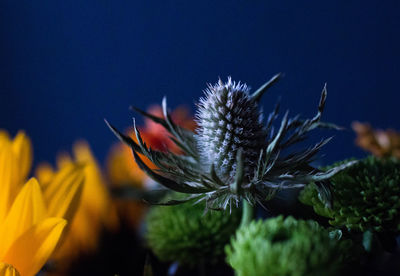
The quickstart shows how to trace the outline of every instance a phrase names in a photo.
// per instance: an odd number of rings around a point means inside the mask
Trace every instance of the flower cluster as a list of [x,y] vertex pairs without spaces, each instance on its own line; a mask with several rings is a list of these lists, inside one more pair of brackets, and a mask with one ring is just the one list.
[[204,204],[193,205],[193,202],[188,202],[183,204],[174,206],[157,206],[151,209],[146,219],[147,230],[146,237],[148,244],[155,254],[163,261],[177,261],[182,264],[192,266],[198,264],[199,262],[210,263],[223,259],[224,253],[224,247],[229,241],[231,236],[235,233],[240,221],[240,213],[238,209],[234,210],[231,214],[225,213],[228,211],[211,211],[204,215]]
[[84,183],[83,164],[72,163],[56,172],[53,180],[44,185],[40,185],[34,177],[27,181],[32,163],[32,149],[30,140],[23,132],[19,132],[13,140],[5,131],[0,131],[0,235],[2,239],[0,249],[0,268],[5,274],[16,275],[34,275],[40,270],[57,246],[68,222],[72,220],[79,203]]
[[250,275],[254,276],[285,275],[299,276],[306,275],[337,275],[342,265],[343,259],[341,254],[350,248],[351,243],[347,241],[343,241],[339,242],[336,238],[330,236],[328,231],[321,227],[314,221],[297,220],[292,217],[284,218],[281,216],[270,219],[254,221],[249,225],[238,230],[230,245],[226,247],[227,261],[234,269],[238,276]]
[[320,200],[315,184],[311,184],[302,191],[300,198],[302,202],[313,207],[316,213],[329,218],[331,225],[338,227],[345,227],[348,229],[363,232],[369,230],[380,232],[385,231],[396,232],[400,230],[400,162],[393,159],[379,159],[371,156],[362,160],[355,165],[335,175],[331,180],[331,189],[333,201],[333,208],[327,208]]

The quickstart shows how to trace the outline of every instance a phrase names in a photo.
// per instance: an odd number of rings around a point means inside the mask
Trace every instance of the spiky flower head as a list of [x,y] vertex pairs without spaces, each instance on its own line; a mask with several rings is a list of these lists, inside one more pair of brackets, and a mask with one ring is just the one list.
[[[195,132],[180,127],[174,123],[168,111],[165,97],[162,104],[164,119],[158,118],[138,108],[133,109],[166,128],[170,133],[175,144],[182,149],[183,155],[178,155],[171,152],[163,152],[151,149],[143,141],[139,131],[135,126],[135,132],[138,143],[107,123],[115,134],[132,148],[134,157],[140,168],[156,181],[174,191],[187,194],[185,199],[158,203],[167,204],[178,204],[194,198],[206,202],[206,207],[222,209],[236,205],[243,199],[252,204],[261,203],[270,199],[281,189],[302,187],[306,184],[313,181],[321,182],[319,193],[329,203],[329,191],[322,182],[353,163],[343,164],[324,172],[318,170],[309,165],[319,151],[330,139],[325,140],[298,152],[288,151],[290,146],[306,139],[309,131],[321,127],[334,128],[338,127],[320,121],[327,94],[325,86],[322,92],[317,114],[311,119],[301,120],[299,116],[289,119],[287,111],[282,119],[279,129],[275,133],[273,124],[278,115],[279,105],[269,115],[265,125],[262,124],[261,115],[258,105],[261,95],[279,79],[279,73],[251,95],[247,85],[233,82],[230,77],[226,83],[219,81],[215,86],[209,85],[198,105],[197,118],[199,126]],[[143,154],[157,166],[157,170],[150,169],[142,160],[139,154]]]
[[380,159],[371,156],[362,160],[355,165],[339,173],[331,178],[331,188],[333,205],[332,208],[327,208],[318,196],[317,187],[313,184],[308,185],[302,192],[300,196],[300,201],[308,205],[311,205],[317,214],[330,218],[329,223],[334,226],[339,227],[345,227],[350,230],[363,231],[369,230],[378,232],[387,231],[396,232],[400,230],[400,161],[393,159]]
[[245,276],[249,275],[256,276],[281,276],[288,275],[292,276],[315,275],[337,275],[342,265],[342,252],[345,252],[352,244],[348,241],[340,241],[335,237],[329,235],[329,232],[320,226],[314,221],[297,220],[292,217],[284,218],[281,216],[263,221],[254,221],[238,230],[230,245],[226,247],[227,261],[234,269],[238,276]]
[[240,221],[240,214],[239,209],[235,209],[230,215],[226,215],[225,212],[211,211],[204,214],[205,203],[194,205],[190,202],[174,206],[156,206],[152,208],[146,219],[147,230],[145,235],[148,244],[154,253],[163,261],[177,261],[182,264],[191,266],[203,261],[211,262],[212,263],[223,259],[224,255],[224,246],[229,243],[230,237],[235,233]]
[[205,92],[205,97],[200,99],[197,114],[197,120],[199,127],[197,130],[197,138],[199,154],[202,162],[206,168],[210,168],[211,164],[215,166],[217,174],[225,181],[232,181],[235,175],[236,169],[236,157],[239,149],[242,149],[242,158],[244,162],[244,171],[247,182],[249,182],[249,177],[255,172],[258,156],[265,146],[266,132],[260,118],[262,118],[258,105],[249,95],[250,90],[246,84],[236,83],[229,78],[225,84],[220,79],[216,85],[209,85]]

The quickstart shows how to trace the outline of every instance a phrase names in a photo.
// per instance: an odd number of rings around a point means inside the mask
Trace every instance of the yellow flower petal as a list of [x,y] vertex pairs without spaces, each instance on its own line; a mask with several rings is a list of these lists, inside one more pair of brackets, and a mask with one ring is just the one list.
[[100,223],[104,223],[107,228],[112,230],[119,226],[115,208],[112,205],[111,199],[107,189],[107,185],[105,181],[99,165],[93,155],[87,142],[83,141],[80,141],[73,146],[75,159],[79,162],[85,163],[85,185],[82,197],[83,208],[87,210],[88,215],[96,218]]
[[48,185],[54,177],[55,176],[55,172],[52,167],[49,163],[40,163],[36,168],[35,172],[35,176],[38,180],[41,186],[43,191],[45,191],[48,186]]
[[0,150],[1,148],[2,147],[4,143],[9,142],[10,142],[10,140],[8,132],[7,132],[4,130],[0,130]]
[[0,235],[1,239],[0,246],[0,258],[1,260],[5,253],[14,241],[23,233],[29,229],[33,225],[45,218],[47,212],[46,210],[44,201],[40,187],[36,179],[32,178],[26,183],[17,196],[12,205],[11,208],[2,224],[0,226]]
[[46,262],[56,247],[66,225],[66,220],[59,218],[48,218],[33,226],[27,231],[17,240],[11,246],[4,258],[4,262],[12,264],[13,266],[17,268],[21,275],[35,275],[42,267]]
[[60,169],[66,166],[74,163],[74,162],[69,154],[65,152],[59,154],[58,153],[56,162],[57,164],[57,168]]
[[81,165],[73,164],[69,164],[56,173],[54,177],[45,190],[44,194],[47,204],[49,216],[60,217],[67,219],[68,221],[72,220],[73,216],[79,205],[83,188],[84,174],[84,167]]
[[19,272],[11,265],[10,265],[6,263],[0,262],[0,276],[20,276]]
[[24,182],[28,175],[32,165],[33,155],[31,142],[30,140],[23,131],[19,131],[14,140],[12,144],[13,150],[17,158],[18,166],[19,164],[19,169],[18,173],[21,182]]
[[0,221],[3,221],[6,215],[19,188],[16,182],[18,179],[17,165],[17,161],[13,152],[10,141],[3,141],[0,150],[0,191],[1,189],[0,198]]

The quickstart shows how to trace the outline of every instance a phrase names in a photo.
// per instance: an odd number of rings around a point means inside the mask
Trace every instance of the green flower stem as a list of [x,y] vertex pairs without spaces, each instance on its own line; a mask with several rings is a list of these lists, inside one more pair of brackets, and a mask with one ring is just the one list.
[[252,220],[254,216],[254,210],[253,206],[246,200],[243,200],[242,203],[242,215],[240,227],[244,226],[249,225]]

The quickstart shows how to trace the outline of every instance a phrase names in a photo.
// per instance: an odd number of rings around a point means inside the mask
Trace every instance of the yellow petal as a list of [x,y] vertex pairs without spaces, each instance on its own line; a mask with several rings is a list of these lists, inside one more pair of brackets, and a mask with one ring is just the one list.
[[13,152],[11,145],[9,141],[3,143],[0,149],[0,211],[0,221],[3,221],[11,205],[16,194],[19,189],[19,186],[17,182],[18,178],[17,165],[17,161]]
[[38,165],[35,170],[35,176],[38,180],[40,184],[43,191],[45,191],[48,186],[48,185],[54,177],[55,173],[52,167],[49,163],[42,163]]
[[46,210],[44,201],[40,187],[36,179],[31,178],[24,186],[17,196],[12,205],[10,210],[5,219],[0,226],[0,235],[1,239],[0,246],[0,258],[1,260],[7,250],[16,239],[35,224],[45,218],[47,212]]
[[19,166],[19,170],[18,172],[20,179],[21,182],[24,182],[28,175],[31,168],[32,164],[33,155],[31,142],[30,140],[23,131],[19,131],[14,140],[12,144],[13,150],[17,158],[17,161]]
[[0,276],[20,276],[19,272],[11,265],[10,265],[6,263],[0,262]]
[[10,140],[8,132],[7,132],[4,130],[0,130],[0,150],[1,148],[2,147],[4,143],[10,142]]
[[64,152],[61,153],[57,155],[57,159],[56,161],[58,169],[60,169],[64,167],[73,163],[74,163],[71,157],[68,153]]
[[56,247],[66,225],[66,220],[59,218],[48,218],[28,229],[18,240],[11,245],[4,258],[3,261],[12,265],[17,268],[21,275],[35,275],[42,267],[46,262]]
[[105,181],[101,169],[91,151],[88,143],[84,141],[80,141],[74,145],[74,155],[77,161],[85,164],[85,185],[82,197],[82,202],[85,208],[91,217],[95,218],[105,225],[108,229],[116,229],[118,222],[115,213],[116,211],[111,204],[111,198],[108,191],[106,182]]
[[84,176],[84,168],[82,165],[74,164],[70,164],[61,169],[57,172],[45,191],[44,196],[46,200],[48,209],[48,216],[61,217],[67,219],[68,221],[72,220],[73,216],[79,205],[83,188]]

